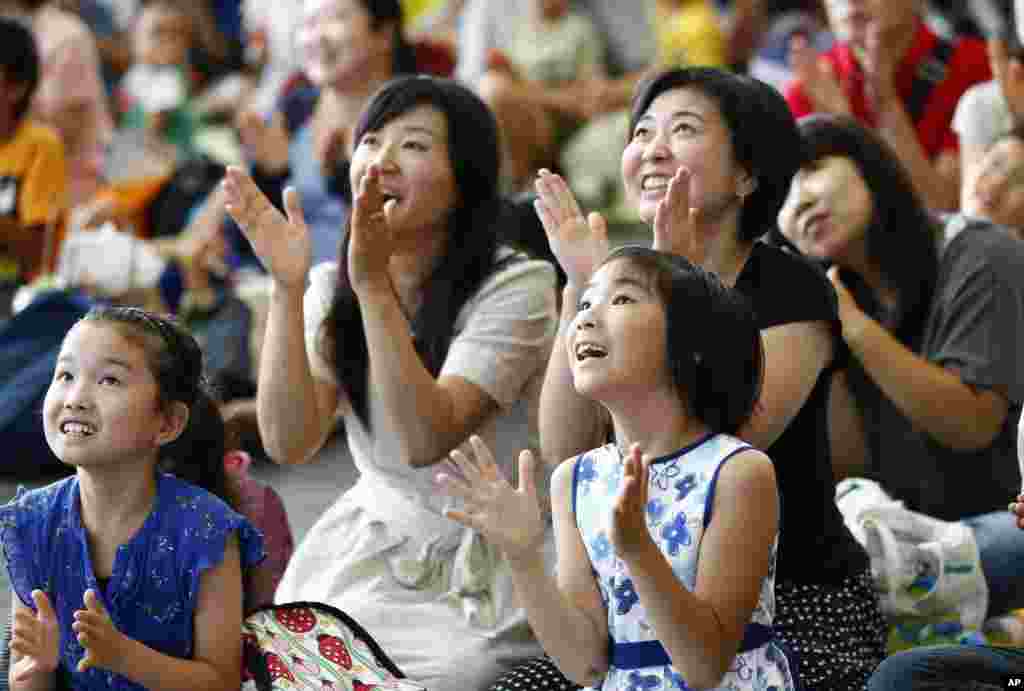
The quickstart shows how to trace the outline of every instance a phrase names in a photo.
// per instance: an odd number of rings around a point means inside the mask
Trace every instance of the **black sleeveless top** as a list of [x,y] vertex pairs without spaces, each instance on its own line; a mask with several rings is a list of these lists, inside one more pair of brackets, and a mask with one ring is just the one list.
[[[765,451],[774,463],[781,499],[780,539],[775,582],[790,581],[797,583],[836,583],[867,568],[868,557],[846,527],[835,502],[835,482],[831,462],[828,432],[828,403],[832,371],[840,364],[834,362],[819,377],[808,399],[780,437]],[[757,241],[734,286],[752,303],[761,330],[794,322],[825,322],[833,327],[837,357],[843,356],[837,298],[831,284],[821,268],[789,249]]]

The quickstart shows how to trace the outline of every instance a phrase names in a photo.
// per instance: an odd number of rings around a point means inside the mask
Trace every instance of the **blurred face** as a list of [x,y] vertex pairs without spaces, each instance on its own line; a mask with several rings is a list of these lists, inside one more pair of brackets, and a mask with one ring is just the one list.
[[540,16],[545,19],[552,20],[558,19],[562,17],[568,12],[569,6],[568,0],[538,0],[538,8],[540,12]]
[[297,42],[302,55],[304,70],[311,81],[318,86],[350,84],[364,77],[364,70],[368,63],[382,55],[390,55],[392,28],[390,24],[382,24],[375,31],[372,27],[372,18],[359,0],[306,0],[303,9],[303,18],[297,33]]
[[832,156],[820,159],[800,170],[794,177],[786,200],[779,214],[778,221],[781,232],[804,253],[817,258],[826,258],[841,264],[849,252],[860,249],[873,216],[873,203],[871,194],[855,163],[848,157]]
[[672,384],[666,366],[667,340],[665,306],[647,276],[628,259],[618,259],[603,265],[593,276],[591,281],[581,295],[576,316],[571,324],[566,346],[575,388],[581,394],[599,401],[623,400],[635,392],[643,395]]
[[967,214],[977,216],[1014,228],[1024,228],[1024,140],[1008,136],[997,141],[988,151],[980,163],[971,171],[963,206]]
[[421,105],[393,119],[378,130],[366,132],[356,145],[350,168],[352,190],[356,190],[371,164],[380,166],[380,186],[386,196],[397,200],[391,220],[404,247],[415,250],[419,234],[425,230],[446,227],[447,221],[457,204],[458,196],[454,174],[450,163],[447,120],[444,114],[431,105]]
[[144,348],[135,341],[124,337],[118,327],[102,322],[81,322],[69,332],[61,348],[53,378],[45,396],[43,408],[45,437],[52,451],[63,463],[85,467],[109,465],[155,458],[155,453],[169,422],[159,406],[159,388],[147,363]]
[[690,173],[690,205],[701,208],[705,222],[716,223],[731,215],[738,216],[741,205],[739,190],[746,187],[749,176],[734,162],[729,130],[714,101],[696,89],[682,88],[665,91],[655,98],[638,122],[622,155],[622,174],[627,197],[644,221],[652,224],[659,204],[665,197],[669,181],[684,166]]
[[825,0],[825,6],[831,30],[841,40],[862,47],[866,44],[866,39],[869,28],[874,24],[883,31],[898,27],[911,26],[916,20],[921,4],[921,0]]
[[135,33],[135,52],[138,59],[145,64],[158,65],[180,65],[186,62],[191,41],[191,27],[188,17],[183,13],[169,6],[158,4],[143,8],[139,17]]

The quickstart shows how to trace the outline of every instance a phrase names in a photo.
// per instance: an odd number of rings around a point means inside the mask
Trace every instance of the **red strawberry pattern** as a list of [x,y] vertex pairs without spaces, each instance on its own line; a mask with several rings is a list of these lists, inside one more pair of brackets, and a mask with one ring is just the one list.
[[275,616],[279,623],[292,632],[298,634],[303,634],[312,630],[316,624],[316,616],[310,608],[297,608],[293,609],[279,609],[275,611]]
[[293,675],[277,654],[269,652],[266,656],[267,665],[272,681],[283,677],[294,683],[295,679]]
[[353,680],[353,691],[373,691],[379,688],[375,685],[367,685],[363,683],[358,680]]
[[335,636],[320,634],[317,639],[318,647],[320,654],[327,659],[347,669],[351,669],[352,665],[352,659],[342,640]]

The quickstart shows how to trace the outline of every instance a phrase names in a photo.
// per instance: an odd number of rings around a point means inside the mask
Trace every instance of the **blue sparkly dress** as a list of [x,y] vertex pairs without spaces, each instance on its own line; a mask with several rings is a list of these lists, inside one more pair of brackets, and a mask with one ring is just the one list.
[[[610,640],[610,666],[600,690],[604,691],[663,691],[690,689],[655,636],[625,563],[616,555],[607,532],[607,517],[622,480],[623,458],[617,447],[613,443],[581,455],[575,463],[572,495],[577,525],[584,540],[607,611]],[[695,588],[701,539],[710,521],[717,475],[727,460],[750,446],[728,435],[711,435],[673,454],[653,460],[650,469],[647,522],[652,537],[669,561],[677,578],[690,590]],[[736,658],[717,689],[724,691],[790,691],[796,688],[791,662],[773,637],[775,541],[772,551],[769,572],[762,583],[760,599],[752,615]]]
[[158,474],[155,506],[133,539],[118,548],[111,576],[102,588],[94,572],[86,534],[81,520],[78,478],[74,476],[36,490],[19,489],[17,497],[0,508],[0,543],[14,592],[26,606],[35,609],[30,593],[37,588],[47,593],[60,622],[61,636],[59,647],[60,666],[75,690],[143,690],[139,685],[105,670],[94,668],[80,674],[75,668],[85,652],[71,629],[74,611],[82,609],[85,590],[96,591],[117,629],[129,637],[170,656],[189,660],[193,654],[194,615],[202,572],[221,563],[228,537],[237,535],[243,569],[256,564],[264,558],[262,535],[245,519],[212,494],[168,474]]

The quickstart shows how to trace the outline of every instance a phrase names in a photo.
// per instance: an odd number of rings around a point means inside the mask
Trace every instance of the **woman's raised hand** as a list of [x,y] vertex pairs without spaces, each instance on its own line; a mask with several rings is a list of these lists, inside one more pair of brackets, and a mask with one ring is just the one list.
[[709,228],[701,222],[699,208],[690,206],[690,172],[685,168],[680,167],[670,181],[665,197],[659,203],[655,214],[653,246],[655,250],[681,256],[698,266],[702,265],[706,257],[709,238]]
[[380,187],[380,168],[375,164],[371,164],[359,182],[353,205],[351,220],[351,235],[347,257],[350,282],[357,293],[366,288],[378,285],[388,285],[388,263],[395,249],[395,237],[391,224],[391,216],[396,205],[395,199],[387,199]]
[[252,246],[254,251],[276,282],[284,286],[304,289],[311,262],[311,243],[297,192],[292,187],[285,190],[284,199],[287,218],[276,209],[259,189],[248,174],[239,168],[233,166],[228,168],[222,186],[225,197],[225,209],[236,222]]
[[250,158],[267,173],[277,175],[289,168],[289,136],[287,132],[283,113],[276,111],[268,124],[261,114],[252,110],[242,110],[236,119],[236,127],[240,139]]
[[545,522],[541,514],[534,477],[536,463],[532,453],[524,449],[519,458],[519,489],[513,488],[499,470],[490,451],[480,438],[474,434],[470,439],[475,459],[458,450],[451,451],[450,463],[457,469],[459,476],[452,472],[440,472],[437,477],[438,481],[448,493],[463,500],[464,510],[446,510],[446,516],[479,532],[502,551],[511,562],[527,560],[539,554],[545,530]]
[[851,111],[849,100],[844,91],[832,65],[825,57],[821,56],[804,36],[794,36],[790,43],[788,61],[795,78],[801,85],[816,112],[824,112],[836,115],[849,115]]
[[34,613],[29,608],[19,608],[14,616],[10,649],[20,657],[12,670],[14,679],[20,682],[39,674],[52,674],[58,666],[59,656],[58,648],[60,636],[58,619],[46,594],[40,590],[35,590],[30,594],[37,609]]
[[538,197],[533,205],[544,227],[551,249],[566,275],[569,284],[579,289],[586,285],[594,271],[609,253],[606,222],[601,214],[594,212],[585,218],[574,196],[561,176],[542,169],[539,174],[535,184]]

